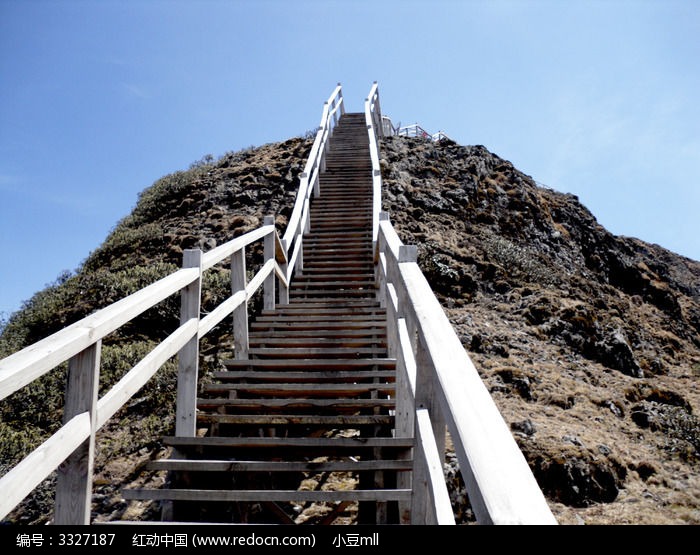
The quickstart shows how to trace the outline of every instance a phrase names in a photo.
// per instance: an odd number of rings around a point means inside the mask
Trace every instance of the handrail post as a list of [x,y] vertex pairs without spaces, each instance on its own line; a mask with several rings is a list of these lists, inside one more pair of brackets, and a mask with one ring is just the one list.
[[427,349],[419,337],[417,341],[416,364],[416,390],[415,399],[416,409],[423,408],[427,409],[430,415],[435,441],[441,460],[444,459],[446,438],[446,421],[444,415],[444,410],[441,404],[436,385],[435,369],[432,365]]
[[297,235],[297,241],[299,241],[299,250],[297,259],[295,263],[294,273],[299,276],[303,275],[304,267],[304,256],[303,251],[304,253],[303,238],[303,230]]
[[[194,437],[196,430],[196,403],[199,355],[199,341],[196,333],[182,348],[178,354],[178,370],[176,416],[176,423],[175,432],[177,436]],[[199,268],[199,277],[181,291],[181,309],[180,326],[194,318],[199,320],[200,314],[202,271],[202,251],[198,249],[188,249],[183,252],[183,268]]]
[[[264,285],[264,309],[273,310],[275,309],[275,274],[273,272],[265,278]],[[265,263],[269,260],[275,258],[275,242],[274,231],[265,236],[264,241],[264,257]],[[275,218],[272,214],[264,217],[264,225],[275,225]]]
[[57,475],[54,522],[58,525],[90,524],[95,443],[96,420],[101,348],[101,340],[99,340],[69,360],[68,379],[63,419],[64,425],[76,415],[86,412],[90,412],[90,436],[59,466]]
[[321,168],[324,163],[325,151],[320,154],[321,158],[320,165],[316,172],[313,173],[314,179],[312,184],[313,188],[313,197],[316,198],[320,197],[320,173],[326,170]]
[[345,108],[345,104],[343,99],[342,90],[342,86],[340,82],[336,86],[341,87],[338,93],[338,97],[341,102],[340,110],[341,114],[341,116],[346,113]]
[[[291,285],[291,276],[289,280],[286,284],[281,278],[278,278],[279,294],[279,303],[284,305],[289,304],[289,285]],[[280,269],[282,274],[286,277],[288,273],[288,258],[286,263],[280,264]],[[282,242],[283,249],[286,254],[287,251],[286,246]]]
[[[248,359],[249,344],[248,327],[248,301],[247,296],[244,302],[234,309],[233,316],[234,356],[237,359]],[[245,291],[247,283],[246,272],[245,246],[232,254],[230,263],[231,275],[231,291],[233,295],[241,291]]]

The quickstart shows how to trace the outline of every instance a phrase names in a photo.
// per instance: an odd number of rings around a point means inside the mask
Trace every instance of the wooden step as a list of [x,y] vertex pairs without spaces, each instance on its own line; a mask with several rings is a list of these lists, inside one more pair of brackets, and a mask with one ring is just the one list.
[[249,349],[249,354],[254,357],[291,358],[313,359],[314,358],[325,358],[331,356],[337,356],[342,358],[355,357],[362,358],[371,355],[387,356],[387,348],[376,347],[356,347],[346,348],[342,347],[316,348],[295,348],[291,347],[279,348],[258,347]]
[[[328,384],[341,389],[340,383],[346,383],[360,386],[364,385],[380,387],[389,387],[384,382],[394,382],[396,377],[394,370],[359,370],[355,371],[335,370],[320,370],[316,369],[309,371],[300,371],[248,370],[240,371],[232,370],[224,372],[213,372],[214,377],[221,381],[231,381],[246,380],[246,385],[253,386],[260,382],[273,383],[284,382],[288,384],[308,384],[323,385]],[[377,381],[381,383],[371,383]]]
[[386,348],[386,338],[372,337],[348,337],[344,338],[308,337],[260,337],[250,338],[249,343],[251,347],[285,347],[300,348],[304,347],[311,348],[317,347],[328,348],[333,347],[350,348],[372,346],[381,346]]
[[315,320],[303,320],[282,322],[278,321],[261,322],[257,321],[251,324],[251,329],[262,330],[284,331],[289,330],[323,330],[346,329],[386,328],[386,320],[376,319],[378,320],[347,320],[341,321]]
[[274,461],[220,460],[162,459],[147,463],[146,469],[153,471],[219,472],[334,472],[385,471],[408,471],[412,470],[413,463],[411,459],[353,460],[329,461],[318,462],[314,461]]
[[288,383],[276,384],[225,383],[221,384],[207,384],[203,386],[203,393],[212,394],[227,394],[233,391],[239,394],[276,397],[284,397],[290,395],[303,396],[304,398],[328,396],[345,397],[351,397],[368,394],[375,392],[382,395],[393,395],[395,391],[395,385],[386,383],[368,384],[311,384],[313,385]]
[[302,368],[306,370],[316,369],[327,370],[339,370],[356,369],[359,367],[368,367],[390,369],[394,369],[396,364],[396,360],[392,358],[373,358],[357,359],[354,358],[350,359],[317,359],[306,361],[293,360],[289,361],[277,360],[271,360],[249,359],[242,360],[238,359],[225,359],[221,362],[225,367],[234,368],[249,367],[274,369],[275,368]]
[[338,298],[348,300],[356,298],[363,299],[372,299],[376,298],[376,291],[372,289],[344,289],[340,290],[324,289],[296,289],[291,292],[292,297],[290,299],[290,303],[298,302],[302,302],[316,298],[325,300],[334,298]]
[[373,251],[370,245],[359,247],[331,247],[311,246],[307,246],[304,251],[304,258],[311,257],[323,257],[330,256],[334,257],[340,255],[347,257],[367,257],[371,256]]
[[262,315],[257,318],[253,324],[273,323],[280,324],[310,322],[327,322],[340,324],[350,322],[365,322],[369,323],[377,321],[381,322],[385,322],[383,315],[379,314],[374,315],[359,313],[351,313],[343,315],[340,318],[332,313],[323,313],[319,314],[311,313],[298,314],[287,312],[278,314]]
[[352,237],[323,235],[305,234],[303,237],[304,245],[313,245],[317,244],[322,245],[336,245],[340,246],[345,245],[371,245],[372,243],[370,234],[366,234],[366,237]]
[[323,304],[324,303],[309,303],[307,306],[302,303],[278,305],[275,309],[262,310],[262,314],[276,314],[279,309],[280,313],[298,314],[303,313],[308,310],[317,313],[316,311],[336,311],[361,314],[364,313],[382,316],[386,314],[385,309],[380,308],[378,301],[370,300],[372,301],[354,301],[350,303],[340,303],[336,302]]
[[300,314],[306,309],[334,311],[340,313],[344,312],[351,313],[371,313],[384,314],[386,311],[380,305],[379,301],[373,300],[369,301],[362,301],[350,302],[346,304],[331,303],[320,306],[316,303],[311,304],[307,307],[300,305],[288,303],[286,304],[279,304],[273,309],[264,309],[263,312],[275,313],[279,310],[282,313],[288,312],[294,314]]
[[196,448],[207,447],[230,448],[254,448],[285,449],[289,448],[296,449],[302,448],[315,449],[353,450],[359,448],[384,448],[405,449],[413,447],[414,442],[413,438],[381,437],[334,437],[328,438],[306,437],[196,437],[166,436],[162,438],[165,445],[180,448]]
[[274,399],[260,398],[255,399],[245,398],[230,399],[226,398],[197,398],[197,406],[199,410],[207,409],[226,408],[234,409],[238,411],[255,410],[294,410],[318,408],[323,409],[331,408],[346,411],[359,411],[363,409],[373,408],[392,409],[396,406],[394,399],[382,398],[375,399],[363,398],[359,399],[347,398],[318,399],[314,398],[278,398]]
[[338,340],[360,338],[370,338],[379,339],[385,342],[385,329],[374,327],[369,327],[365,328],[345,329],[335,329],[330,331],[325,329],[296,329],[280,330],[258,331],[249,332],[249,338],[258,340],[266,338],[287,338],[291,339],[298,338],[315,338],[338,339]]
[[229,424],[271,426],[277,425],[286,426],[294,425],[307,426],[322,426],[345,427],[378,425],[393,426],[394,417],[387,415],[273,415],[236,415],[214,414],[197,414],[197,421],[202,424]]
[[348,280],[338,281],[321,280],[318,279],[307,282],[299,283],[294,283],[289,290],[296,291],[306,291],[321,288],[337,288],[338,290],[353,289],[371,289],[376,292],[376,283],[374,280],[370,281],[352,281]]
[[139,488],[137,489],[122,489],[122,497],[126,500],[154,500],[218,502],[267,501],[281,502],[286,501],[309,502],[364,501],[411,501],[411,489],[345,490],[328,491],[318,490],[311,491],[285,490],[222,490],[200,489],[155,489]]

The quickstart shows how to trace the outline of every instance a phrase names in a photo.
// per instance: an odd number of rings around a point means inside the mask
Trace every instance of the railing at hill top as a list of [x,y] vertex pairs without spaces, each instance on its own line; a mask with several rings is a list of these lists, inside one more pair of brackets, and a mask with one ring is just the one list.
[[393,128],[394,135],[409,137],[414,137],[428,139],[434,141],[439,141],[444,139],[451,140],[445,132],[439,131],[432,134],[422,128],[419,124],[415,123],[410,125]]
[[[500,524],[523,523],[556,523],[546,501],[514,439],[417,263],[417,247],[403,245],[385,213],[379,213],[373,226],[377,231],[377,263],[376,270],[380,299],[387,310],[387,339],[389,355],[397,359],[397,386],[396,435],[415,437],[412,514],[412,522],[455,523],[447,494],[442,467],[445,451],[445,430],[449,429],[472,508],[479,522]],[[377,134],[382,132],[384,121],[379,110],[378,92],[376,82],[365,105],[371,149],[377,149]],[[374,198],[381,196],[381,176],[378,150],[372,154]]]
[[[171,357],[178,355],[176,436],[194,436],[200,338],[232,314],[236,358],[248,358],[248,300],[262,286],[265,309],[289,301],[289,287],[296,269],[303,268],[303,233],[309,228],[310,197],[319,195],[318,181],[334,126],[345,111],[340,84],[324,106],[321,123],[303,173],[289,224],[281,240],[269,215],[261,227],[203,254],[199,249],[184,251],[183,268],[139,291],[0,361],[0,401],[67,361],[68,369],[63,426],[0,479],[0,519],[4,517],[53,471],[58,470],[53,523],[58,524],[89,523],[96,433]],[[411,522],[454,523],[442,469],[445,427],[449,429],[477,520],[484,523],[555,522],[525,461],[416,262],[416,248],[402,245],[385,214],[381,214],[381,178],[378,143],[387,120],[381,116],[378,88],[375,82],[365,103],[373,173],[373,237],[375,241],[379,295],[388,312],[387,328],[390,354],[397,359],[396,435],[416,437],[415,466],[412,481]],[[130,370],[106,393],[98,399],[101,343],[104,337],[177,292],[181,297],[181,325]],[[204,318],[200,312],[202,274],[228,259],[230,264],[232,295]],[[261,239],[264,243],[264,260],[254,277],[247,283],[245,248]]]

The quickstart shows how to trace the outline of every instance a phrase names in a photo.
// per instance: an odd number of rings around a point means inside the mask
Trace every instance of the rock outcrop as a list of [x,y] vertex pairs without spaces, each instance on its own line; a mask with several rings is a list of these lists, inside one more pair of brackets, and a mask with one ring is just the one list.
[[557,517],[563,522],[700,522],[700,394],[700,264],[636,239],[612,236],[574,196],[539,187],[532,179],[481,146],[464,147],[445,141],[437,143],[421,139],[389,138],[383,141],[381,162],[385,188],[384,205],[404,243],[419,245],[419,262],[439,297],[550,501]]

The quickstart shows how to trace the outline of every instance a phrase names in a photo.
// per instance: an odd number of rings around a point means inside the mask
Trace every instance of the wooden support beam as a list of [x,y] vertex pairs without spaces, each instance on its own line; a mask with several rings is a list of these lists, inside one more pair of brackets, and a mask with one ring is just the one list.
[[[267,309],[274,310],[276,304],[275,301],[275,276],[273,272],[265,278],[264,287],[264,308]],[[264,237],[264,258],[265,262],[275,258],[275,242],[274,231]],[[264,217],[264,225],[274,225],[274,215],[269,215]]]
[[234,355],[236,359],[247,359],[249,346],[248,329],[248,306],[246,290],[246,270],[245,249],[243,248],[238,251],[234,252],[231,258],[231,291],[234,296],[242,292],[245,297],[245,301],[233,310],[233,326],[234,348]]
[[90,436],[58,467],[56,490],[54,523],[58,525],[90,524],[90,517],[92,493],[92,479],[95,451],[95,440],[101,345],[101,341],[98,341],[70,359],[63,420],[65,424],[77,415],[88,412],[90,420]]
[[411,512],[412,518],[412,524],[451,525],[456,524],[445,480],[443,468],[443,458],[440,453],[432,432],[433,428],[427,409],[418,409],[416,413],[416,440]]
[[[196,405],[199,355],[199,341],[196,333],[182,348],[179,352],[178,359],[177,405],[176,412],[176,435],[182,436],[193,437],[196,431]],[[194,318],[199,323],[200,314],[202,262],[202,251],[198,249],[184,250],[183,257],[183,268],[197,268],[200,277],[181,291],[181,313],[180,324],[183,325]]]

